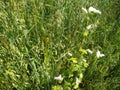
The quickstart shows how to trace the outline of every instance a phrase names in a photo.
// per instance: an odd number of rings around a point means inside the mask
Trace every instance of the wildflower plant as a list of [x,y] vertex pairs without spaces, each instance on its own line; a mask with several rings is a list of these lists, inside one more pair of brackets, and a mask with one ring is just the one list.
[[[109,32],[113,27],[114,23],[113,23],[115,19],[111,19],[109,15],[113,15],[109,8],[113,1],[106,0],[104,1],[98,0],[94,1],[86,0],[1,0],[0,3],[0,90],[24,90],[28,89],[33,90],[83,90],[81,89],[89,90],[106,90],[108,87],[110,90],[112,85],[116,88],[118,84],[114,85],[114,81],[119,82],[120,80],[116,80],[118,70],[113,71],[115,66],[117,69],[120,65],[116,64],[119,61],[119,37],[117,37],[118,39],[109,37]],[[119,26],[118,26],[117,31],[114,36],[119,36]],[[116,75],[115,80],[113,80],[113,75]]]

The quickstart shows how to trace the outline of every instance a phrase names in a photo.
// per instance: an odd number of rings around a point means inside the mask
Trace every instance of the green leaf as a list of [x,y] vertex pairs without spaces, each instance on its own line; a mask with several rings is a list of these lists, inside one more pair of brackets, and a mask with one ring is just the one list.
[[87,54],[87,51],[86,50],[81,48],[79,51],[84,54]]
[[73,58],[73,57],[68,60],[70,60],[74,63],[77,63],[77,58]]

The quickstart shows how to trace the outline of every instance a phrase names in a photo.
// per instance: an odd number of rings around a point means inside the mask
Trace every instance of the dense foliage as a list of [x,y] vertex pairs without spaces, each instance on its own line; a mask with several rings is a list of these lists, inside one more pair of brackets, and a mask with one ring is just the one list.
[[3,90],[119,90],[120,88],[120,0],[58,0],[0,0],[0,89]]

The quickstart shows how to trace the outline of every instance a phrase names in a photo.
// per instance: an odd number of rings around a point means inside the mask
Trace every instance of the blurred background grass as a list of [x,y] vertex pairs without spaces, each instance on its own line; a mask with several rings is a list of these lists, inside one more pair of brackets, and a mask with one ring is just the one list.
[[[58,83],[55,82],[54,77],[65,71],[69,67],[69,63],[67,61],[70,57],[65,53],[71,52],[74,58],[82,57],[86,58],[89,65],[87,68],[80,66],[83,70],[83,79],[79,86],[78,90],[120,90],[120,68],[119,64],[120,60],[120,28],[120,4],[119,0],[109,1],[111,0],[92,0],[94,1],[88,0],[1,0],[0,3],[0,84],[0,89],[5,90],[10,90],[14,89],[23,90],[29,89],[34,90],[51,90],[53,86],[57,86]],[[101,58],[95,62],[95,54],[92,55],[80,54],[80,48],[88,49],[88,48],[95,52],[95,51],[99,50],[105,54],[105,57]],[[91,14],[87,14],[82,10],[82,6],[87,9],[92,6],[100,10],[103,13],[100,15],[92,13]],[[91,24],[97,24],[97,26],[93,28],[90,32],[87,37],[82,36],[85,30],[86,32],[86,27]],[[62,86],[64,90],[72,90],[71,87],[65,89],[64,82],[59,85]],[[53,89],[56,90],[62,90],[60,89]]]

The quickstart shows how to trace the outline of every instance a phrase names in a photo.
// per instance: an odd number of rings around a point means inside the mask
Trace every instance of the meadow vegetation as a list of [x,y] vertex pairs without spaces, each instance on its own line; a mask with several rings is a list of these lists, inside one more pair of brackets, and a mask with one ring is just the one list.
[[119,90],[120,88],[120,0],[0,0],[0,90]]

